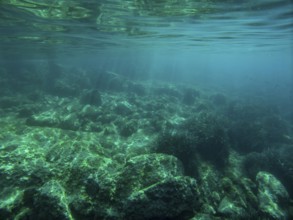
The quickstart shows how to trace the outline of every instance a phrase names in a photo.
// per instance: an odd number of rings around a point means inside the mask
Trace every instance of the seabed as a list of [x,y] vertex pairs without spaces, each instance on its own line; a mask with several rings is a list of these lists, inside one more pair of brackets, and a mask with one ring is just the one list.
[[250,102],[215,88],[205,88],[200,86],[151,80],[147,81],[132,80],[106,71],[98,84],[89,84],[88,80],[75,80],[73,75],[62,73],[46,87],[38,87],[37,82],[33,87],[29,79],[16,87],[19,91],[11,90],[9,78],[1,77],[0,117],[1,122],[0,137],[0,219],[175,219],[292,219],[292,197],[293,163],[290,156],[293,152],[292,123],[279,114],[277,110],[259,100]]

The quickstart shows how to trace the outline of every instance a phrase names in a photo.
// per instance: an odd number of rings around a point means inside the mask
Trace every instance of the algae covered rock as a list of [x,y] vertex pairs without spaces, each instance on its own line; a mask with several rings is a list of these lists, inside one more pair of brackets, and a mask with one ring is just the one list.
[[34,212],[36,216],[35,215],[36,219],[65,219],[63,220],[69,219],[73,219],[71,212],[68,205],[68,198],[65,190],[58,180],[50,180],[37,190],[37,192],[35,196],[34,207],[37,211]]
[[163,219],[187,219],[193,215],[193,210],[199,206],[197,184],[194,178],[182,176],[183,169],[180,161],[172,156],[160,154],[147,154],[145,155],[137,156],[130,159],[125,166],[118,179],[117,184],[117,196],[121,198],[119,202],[122,207],[121,213],[123,213],[124,219],[154,219],[158,218]]
[[124,137],[128,137],[135,133],[137,129],[137,125],[136,125],[135,121],[130,121],[128,122],[123,124],[120,129],[120,135]]
[[176,177],[167,179],[131,194],[125,202],[124,207],[126,219],[133,219],[137,220],[142,219],[186,219],[192,216],[193,210],[199,206],[198,198],[197,185],[195,180],[189,177]]
[[196,90],[192,89],[188,88],[190,89],[186,89],[184,92],[182,102],[187,105],[193,105],[195,103],[196,99],[198,99],[200,97],[200,93]]
[[244,209],[240,207],[239,207],[232,201],[227,197],[224,197],[221,201],[218,208],[218,212],[220,213],[224,216],[229,217],[233,217],[237,216],[238,217],[243,215],[244,211]]
[[102,102],[101,96],[98,90],[84,90],[80,98],[80,103],[84,105],[90,105],[99,106],[103,103]]
[[226,163],[228,152],[227,136],[221,121],[218,117],[208,113],[204,113],[189,118],[182,123],[161,133],[157,139],[156,152],[168,154],[175,156],[182,161],[184,166],[186,175],[192,176],[196,176],[196,168],[195,159],[197,154],[200,154],[202,158],[211,162],[220,167],[223,167]]
[[258,197],[260,209],[264,214],[265,215],[271,219],[286,219],[286,214],[285,209],[289,202],[289,197],[288,193],[285,188],[279,180],[271,174],[266,172],[261,171],[257,174],[256,179],[258,183]]
[[133,107],[130,103],[126,101],[122,101],[122,102],[117,103],[114,108],[114,112],[121,116],[127,116],[133,113]]
[[27,119],[26,123],[30,126],[50,127],[57,127],[61,120],[60,118],[55,112],[51,111],[46,111],[36,115],[33,115]]
[[159,154],[146,154],[142,155],[136,156],[128,160],[125,166],[119,176],[117,184],[118,188],[117,190],[120,190],[123,195],[127,196],[134,192],[147,187],[161,181],[166,178],[177,176],[182,176],[183,172],[183,168],[181,163],[178,159],[174,157],[169,155]]
[[[255,177],[259,171],[265,171],[277,176],[278,178],[286,188],[291,198],[293,194],[292,181],[293,183],[293,162],[292,158],[293,150],[293,146],[291,145],[275,144],[271,148],[267,149],[261,153],[251,153],[245,156],[244,162],[244,166],[245,171],[251,179],[255,178]],[[250,165],[253,164],[253,166]]]
[[10,218],[16,219],[15,217],[20,215],[25,212],[22,202],[23,202],[23,194],[24,196],[23,190],[21,190],[17,187],[6,187],[1,190],[0,201],[0,219],[12,219]]

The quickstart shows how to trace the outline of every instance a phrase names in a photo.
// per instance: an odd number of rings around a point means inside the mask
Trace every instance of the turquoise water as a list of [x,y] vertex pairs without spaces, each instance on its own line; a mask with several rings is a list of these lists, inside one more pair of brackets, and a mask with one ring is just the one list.
[[0,2],[0,219],[10,220],[47,219],[168,220],[223,219],[292,219],[293,173],[293,5],[292,0],[227,0],[223,1],[207,0],[85,0],[40,1],[28,0],[6,0]]

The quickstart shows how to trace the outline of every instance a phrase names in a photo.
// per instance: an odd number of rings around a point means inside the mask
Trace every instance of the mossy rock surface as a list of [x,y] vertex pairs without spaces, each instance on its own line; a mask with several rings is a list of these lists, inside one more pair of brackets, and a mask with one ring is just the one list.
[[139,191],[132,193],[127,199],[124,204],[125,216],[128,219],[135,219],[139,220],[148,219],[187,219],[188,217],[192,217],[194,210],[199,209],[198,194],[196,181],[189,177],[172,177],[164,180]]
[[128,196],[132,193],[148,187],[170,177],[183,176],[183,168],[181,162],[176,158],[172,156],[161,154],[145,154],[136,156],[128,160],[125,165],[117,180],[118,193],[123,195]]

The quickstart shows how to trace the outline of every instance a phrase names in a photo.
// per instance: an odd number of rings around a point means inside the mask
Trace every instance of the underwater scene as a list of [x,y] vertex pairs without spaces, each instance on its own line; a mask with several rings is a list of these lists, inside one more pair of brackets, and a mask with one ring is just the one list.
[[0,7],[0,220],[223,220],[290,220],[293,216],[293,0],[59,0],[2,0]]

